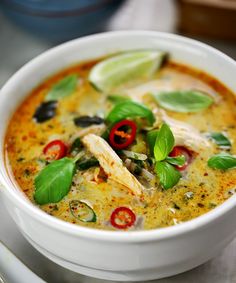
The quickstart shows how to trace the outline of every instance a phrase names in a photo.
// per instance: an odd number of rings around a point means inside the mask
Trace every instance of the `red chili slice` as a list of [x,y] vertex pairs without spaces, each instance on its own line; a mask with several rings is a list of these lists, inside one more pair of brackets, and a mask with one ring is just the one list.
[[137,128],[136,124],[132,121],[128,120],[122,120],[113,126],[110,132],[109,137],[109,141],[112,147],[113,147],[116,149],[123,149],[129,146],[134,141],[136,134]]
[[191,161],[192,157],[192,153],[186,148],[182,146],[175,146],[171,152],[169,156],[174,157],[180,156],[183,155],[185,156],[185,160],[186,160],[184,165],[181,166],[175,165],[176,169],[179,169],[177,170],[181,171],[185,170]]
[[125,229],[131,227],[135,223],[136,219],[136,217],[132,210],[126,207],[117,207],[112,213],[110,219],[110,221],[113,227],[120,229]]
[[67,151],[67,146],[60,140],[55,140],[47,144],[43,150],[43,152],[46,156],[46,159],[49,160],[57,160],[62,158],[66,155]]

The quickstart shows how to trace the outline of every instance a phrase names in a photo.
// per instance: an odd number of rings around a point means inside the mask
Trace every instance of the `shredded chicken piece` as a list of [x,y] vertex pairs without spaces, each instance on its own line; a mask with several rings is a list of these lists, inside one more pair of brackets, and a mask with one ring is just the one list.
[[126,95],[130,97],[132,99],[138,102],[143,103],[146,94],[155,93],[156,91],[161,89],[163,91],[170,91],[172,90],[172,86],[171,88],[169,81],[153,80],[152,81],[145,83],[142,84],[126,90]]
[[104,139],[99,136],[92,134],[87,134],[82,140],[82,141],[89,151],[97,158],[101,166],[110,179],[114,181],[127,187],[137,195],[140,195],[145,189],[139,182],[127,169],[123,164],[121,159],[119,157],[115,152]]
[[194,151],[198,152],[202,149],[210,148],[211,144],[207,138],[200,134],[200,133],[197,129],[190,125],[181,121],[171,118],[167,115],[166,115],[163,110],[162,115],[163,121],[167,123],[170,127],[172,131],[175,138],[175,145],[182,145],[187,147],[193,150]]
[[153,109],[153,112],[156,118],[156,120],[153,126],[155,128],[157,128],[164,122],[168,124],[172,131],[175,139],[175,145],[181,145],[186,147],[198,153],[201,149],[205,148],[204,149],[212,147],[212,145],[206,137],[202,135],[201,134],[198,130],[189,124],[169,117],[164,110],[157,107]]

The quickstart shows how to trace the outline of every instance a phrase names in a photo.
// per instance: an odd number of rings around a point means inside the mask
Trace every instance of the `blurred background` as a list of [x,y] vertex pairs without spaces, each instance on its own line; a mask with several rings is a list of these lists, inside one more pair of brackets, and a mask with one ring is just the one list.
[[[180,34],[203,41],[221,50],[236,60],[236,0],[100,0],[0,0],[0,88],[11,75],[27,62],[44,51],[64,41],[81,36],[102,31],[140,29],[162,31]],[[90,279],[84,276],[80,276],[74,273],[59,267],[45,258],[32,248],[20,234],[2,206],[0,198],[0,240],[12,250],[36,273],[49,282],[74,282],[81,282],[103,283],[103,280]],[[212,283],[231,283],[236,282],[236,272],[235,268],[236,256],[236,239],[215,259],[191,271],[168,279],[158,280],[158,283]]]
[[162,31],[176,33],[199,39],[212,45],[234,58],[236,58],[236,0],[117,0],[72,0],[68,1],[64,0],[0,0],[0,86],[20,67],[29,60],[51,47],[64,41],[84,35],[99,32],[113,30],[142,29]]

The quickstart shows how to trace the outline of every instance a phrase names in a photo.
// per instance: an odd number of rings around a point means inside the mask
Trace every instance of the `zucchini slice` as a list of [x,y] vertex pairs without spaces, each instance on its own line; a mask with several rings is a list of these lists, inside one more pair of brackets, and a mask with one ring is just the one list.
[[83,222],[96,222],[96,215],[93,209],[88,205],[85,202],[77,200],[71,200],[69,204],[71,213],[73,216]]

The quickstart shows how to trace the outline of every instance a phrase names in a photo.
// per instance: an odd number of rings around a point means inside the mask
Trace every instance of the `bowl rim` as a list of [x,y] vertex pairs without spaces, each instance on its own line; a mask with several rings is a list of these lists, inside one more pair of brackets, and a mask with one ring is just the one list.
[[[41,223],[49,227],[74,236],[83,237],[96,240],[115,242],[138,242],[155,241],[180,236],[183,234],[191,232],[198,228],[203,228],[211,222],[215,221],[236,206],[236,194],[225,201],[220,205],[212,210],[200,216],[193,219],[177,225],[149,230],[133,231],[113,231],[90,228],[77,225],[61,220],[48,214],[30,202],[26,197],[22,197],[12,189],[8,188],[14,185],[17,189],[21,189],[13,184],[7,172],[5,161],[4,147],[1,150],[1,154],[4,158],[0,158],[0,182],[3,186],[0,190],[6,195],[8,199],[27,214]],[[29,68],[34,68],[43,59],[50,57],[51,55],[76,44],[97,40],[104,38],[109,38],[127,36],[148,36],[153,36],[168,40],[172,40],[204,49],[204,50],[212,53],[231,64],[236,69],[236,62],[228,56],[214,48],[206,44],[193,39],[178,35],[169,33],[153,31],[137,30],[127,30],[123,31],[118,31],[106,32],[87,36],[69,41],[52,48],[44,52],[27,63],[14,74],[4,85],[1,90],[1,96],[5,92],[20,78],[20,74],[24,72]]]

